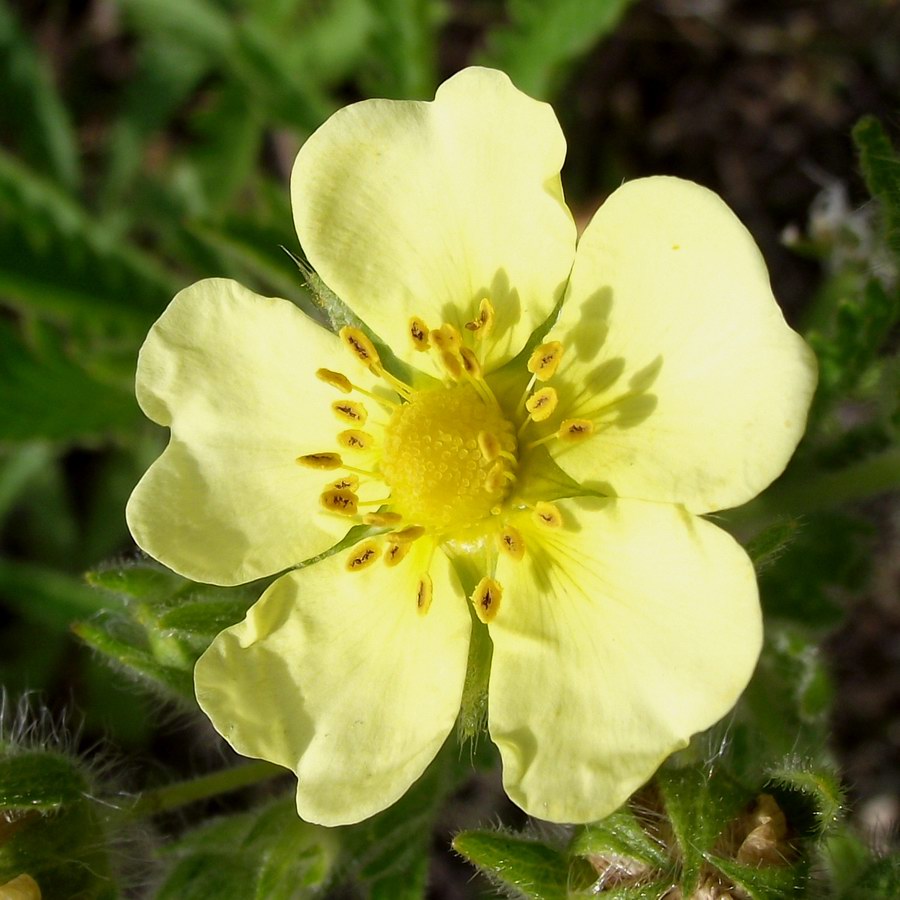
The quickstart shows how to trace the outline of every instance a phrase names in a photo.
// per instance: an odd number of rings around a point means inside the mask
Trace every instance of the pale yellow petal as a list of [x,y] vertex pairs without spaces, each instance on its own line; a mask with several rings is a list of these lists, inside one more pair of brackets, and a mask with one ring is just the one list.
[[424,616],[417,607],[421,578],[429,567],[430,547],[421,539],[398,565],[389,568],[381,559],[361,571],[349,573],[344,569],[349,550],[278,579],[250,611],[245,621],[221,633],[196,665],[195,680],[198,701],[218,730],[240,754],[266,759],[294,770],[298,776],[297,807],[301,818],[324,825],[348,824],[368,817],[396,801],[427,767],[452,729],[459,710],[466,665],[471,620],[460,588],[444,554],[437,552],[430,566],[432,601]]
[[342,396],[314,376],[317,367],[343,362],[338,340],[285,300],[261,297],[231,281],[215,279],[200,282],[179,293],[152,329],[140,353],[137,375],[137,398],[148,417],[172,430],[170,444],[138,483],[127,505],[127,521],[137,543],[150,555],[190,579],[219,584],[235,584],[271,574],[326,549],[348,530],[348,520],[321,512],[318,498],[325,483],[340,474],[304,468],[296,463],[297,456],[335,449],[336,434],[345,427],[334,415],[330,403]]
[[489,627],[494,646],[489,695],[489,728],[502,756],[504,785],[510,797],[530,815],[557,822],[585,822],[607,816],[648,779],[667,755],[686,744],[691,735],[712,725],[732,707],[753,672],[761,644],[761,618],[753,569],[746,554],[723,530],[674,506],[637,501],[584,499],[558,502],[564,526],[555,529],[541,528],[524,515],[517,524],[528,549],[520,562],[501,554],[495,579],[503,586],[503,602]]
[[559,464],[576,479],[609,485],[618,496],[683,503],[697,513],[737,506],[755,496],[782,472],[803,432],[816,377],[816,362],[808,346],[787,326],[773,297],[764,260],[749,233],[717,195],[695,184],[675,178],[655,177],[626,183],[604,203],[582,236],[562,316],[550,337],[565,343],[564,358],[557,380],[562,418],[593,417],[598,435],[579,444],[550,445]]
[[292,178],[294,217],[301,244],[320,276],[399,355],[418,367],[423,364],[408,334],[409,318],[419,315],[432,330],[447,321],[460,330],[477,315],[481,298],[490,297],[496,310],[487,368],[493,368],[516,353],[536,326],[546,318],[561,295],[574,256],[575,228],[563,198],[559,175],[566,144],[552,109],[517,91],[504,73],[471,67],[442,84],[433,102],[368,100],[340,110],[308,140],[299,153]]

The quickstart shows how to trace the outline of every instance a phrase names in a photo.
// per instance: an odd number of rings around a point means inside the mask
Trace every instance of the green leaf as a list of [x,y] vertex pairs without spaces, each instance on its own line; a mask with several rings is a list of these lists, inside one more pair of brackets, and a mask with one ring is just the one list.
[[806,880],[805,866],[772,865],[766,866],[742,865],[732,860],[710,853],[706,859],[737,886],[743,889],[751,900],[784,900],[791,897],[801,896]]
[[[60,753],[26,751],[0,758],[0,809],[6,812],[26,812],[32,810],[44,812],[58,809],[64,805],[81,801],[89,786],[76,761]],[[0,753],[4,753],[4,746],[0,741]]]
[[305,823],[298,819],[292,796],[278,800],[262,809],[210,821],[166,847],[164,855],[173,860],[171,868],[156,896],[156,900],[281,900],[297,900],[320,895],[321,889],[330,879],[338,844],[335,831]]
[[895,900],[900,894],[900,853],[896,852],[888,856],[876,860],[862,872],[858,880],[850,892],[842,895],[842,900]]
[[50,69],[16,21],[7,0],[0,0],[0,82],[3,86],[3,102],[0,106],[0,124],[14,130],[10,135],[16,148],[45,174],[69,190],[74,189],[80,180],[77,144],[67,110],[54,85]]
[[576,831],[570,850],[572,854],[584,857],[617,857],[631,860],[657,870],[668,870],[672,864],[665,845],[655,837],[651,837],[628,806],[624,806],[611,815],[600,821],[586,825]]
[[550,100],[559,88],[569,66],[615,29],[632,0],[539,0],[510,0],[506,7],[511,23],[499,26],[487,34],[487,50],[481,57],[481,63],[503,69],[519,88],[534,97]]
[[29,346],[9,323],[0,320],[0,407],[5,411],[0,420],[0,441],[31,441],[42,439],[61,441],[84,440],[106,435],[129,433],[139,420],[138,409],[131,386],[98,379],[65,352],[58,338],[46,330],[41,333],[44,339],[39,346]]
[[378,14],[372,43],[377,59],[378,68],[367,92],[372,95],[401,99],[432,99],[436,85],[437,29],[446,16],[445,4],[434,0],[383,0],[377,6]]
[[115,230],[93,218],[67,194],[10,155],[0,149],[0,296],[5,304],[64,323],[81,325],[93,332],[115,328],[138,339],[172,296],[181,283],[149,256],[132,245]]
[[577,858],[571,863],[566,854],[535,839],[501,832],[474,830],[460,832],[453,840],[452,847],[501,888],[514,890],[518,896],[536,900],[567,900],[570,891],[585,890],[596,878],[596,873],[585,861]]
[[857,123],[852,132],[859,156],[860,164],[870,194],[880,202],[883,213],[886,240],[900,259],[900,159],[882,125],[875,117],[866,116]]

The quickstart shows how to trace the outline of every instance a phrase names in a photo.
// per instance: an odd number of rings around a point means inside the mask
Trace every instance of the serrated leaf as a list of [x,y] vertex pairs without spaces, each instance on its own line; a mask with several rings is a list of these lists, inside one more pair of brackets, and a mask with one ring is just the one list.
[[80,179],[77,144],[67,110],[54,85],[49,67],[21,28],[6,0],[0,1],[0,82],[3,86],[3,102],[0,106],[0,120],[20,152],[46,174],[70,190],[76,187]]
[[625,806],[603,820],[583,826],[577,830],[570,848],[570,854],[586,857],[597,856],[601,857],[614,856],[636,861],[651,868],[664,870],[670,867],[671,861],[664,844],[649,835],[629,807]]
[[633,0],[592,0],[586,4],[583,0],[511,0],[506,6],[510,22],[489,32],[486,39],[487,50],[479,60],[484,64],[499,68],[506,72],[520,90],[540,99],[551,99],[569,65],[586,53],[600,40],[613,31]]
[[80,440],[130,431],[138,420],[138,409],[131,390],[121,385],[99,381],[63,352],[58,343],[45,341],[41,348],[29,347],[7,322],[0,321],[0,407],[5,411],[0,420],[0,441],[30,441],[41,439],[61,441]]
[[501,888],[514,890],[519,896],[533,900],[566,900],[570,892],[586,889],[596,878],[596,874],[586,862],[577,858],[571,862],[565,853],[535,839],[499,832],[473,830],[460,832],[453,840],[452,847]]
[[42,813],[57,809],[66,804],[81,801],[89,786],[75,760],[64,755],[51,752],[26,752],[0,758],[0,810],[15,812],[37,811]]
[[205,900],[214,896],[218,900],[300,900],[317,895],[330,878],[337,845],[334,831],[305,823],[297,817],[292,795],[258,810],[212,820],[169,845],[164,852],[175,861],[156,897],[160,900]]
[[687,896],[697,890],[706,855],[712,852],[721,833],[751,799],[752,793],[738,783],[719,766],[711,772],[704,771],[699,765],[681,768],[663,767],[655,776],[664,802],[666,813],[679,846],[682,865],[681,882],[682,891]]

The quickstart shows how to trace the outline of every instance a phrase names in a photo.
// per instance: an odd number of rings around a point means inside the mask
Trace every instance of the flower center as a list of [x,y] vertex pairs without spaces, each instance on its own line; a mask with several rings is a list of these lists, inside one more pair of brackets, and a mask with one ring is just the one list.
[[380,471],[391,492],[391,507],[405,518],[437,533],[466,528],[489,516],[503,500],[514,477],[516,441],[513,428],[497,405],[484,397],[469,383],[417,392],[394,412],[386,428]]

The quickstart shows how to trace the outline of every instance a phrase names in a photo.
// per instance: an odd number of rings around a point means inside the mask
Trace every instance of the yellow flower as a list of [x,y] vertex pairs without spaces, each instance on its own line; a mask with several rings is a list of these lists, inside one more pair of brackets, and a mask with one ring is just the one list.
[[324,825],[358,821],[396,801],[423,771],[448,736],[459,713],[471,639],[491,647],[488,729],[500,751],[507,794],[528,813],[552,821],[584,822],[609,814],[649,777],[665,757],[730,710],[752,673],[762,637],[754,570],[741,547],[702,516],[752,499],[783,470],[800,437],[816,377],[812,353],[783,320],[753,239],[717,195],[690,182],[660,177],[627,182],[605,202],[579,240],[559,182],[566,145],[551,108],[518,92],[500,72],[470,68],[443,84],[432,103],[368,100],[339,111],[301,148],[291,181],[295,220],[302,247],[321,278],[372,331],[349,325],[335,336],[283,300],[260,297],[230,281],[206,280],[181,292],[153,328],[140,354],[137,395],[147,416],[171,429],[171,443],[137,486],[127,509],[132,534],[147,552],[190,579],[232,585],[285,570],[239,624],[220,634],[195,668],[197,699],[222,735],[243,755],[268,759],[296,771],[299,815]]

